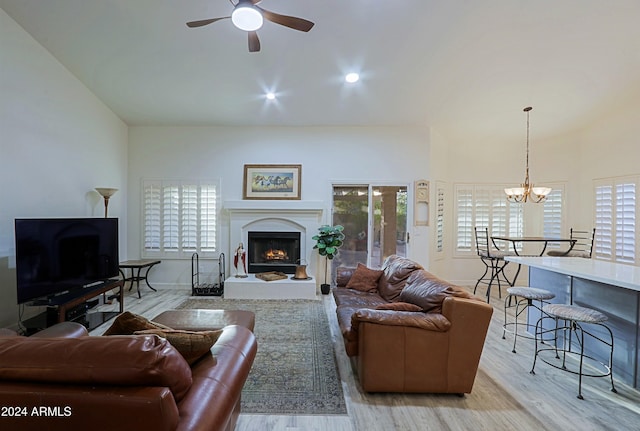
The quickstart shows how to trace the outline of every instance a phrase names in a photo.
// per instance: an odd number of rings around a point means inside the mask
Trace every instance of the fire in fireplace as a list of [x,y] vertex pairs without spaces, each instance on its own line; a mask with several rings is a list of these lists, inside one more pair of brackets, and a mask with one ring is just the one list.
[[268,262],[279,261],[286,261],[290,258],[288,258],[288,254],[286,250],[276,249],[270,249],[263,253],[263,255],[264,259]]
[[248,265],[247,269],[249,273],[257,273],[269,271],[279,271],[288,274],[294,274],[296,267],[300,260],[300,246],[301,236],[299,232],[248,231],[248,245],[247,249]]

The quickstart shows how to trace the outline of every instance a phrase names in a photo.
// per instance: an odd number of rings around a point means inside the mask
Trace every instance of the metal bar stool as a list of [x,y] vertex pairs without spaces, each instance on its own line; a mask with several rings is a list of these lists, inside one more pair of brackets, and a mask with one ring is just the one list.
[[[555,298],[555,294],[549,291],[542,289],[530,287],[522,287],[516,286],[507,289],[508,294],[505,299],[504,308],[504,316],[503,333],[502,338],[506,339],[505,335],[507,331],[514,333],[514,339],[512,352],[516,354],[516,341],[518,337],[528,338],[532,339],[536,337],[528,333],[529,328],[535,330],[535,325],[527,323],[519,323],[519,316],[526,310],[532,307],[543,313],[542,309],[544,305],[549,303],[545,301]],[[515,307],[515,314],[513,323],[508,321],[507,310]],[[518,330],[519,326],[524,326],[527,332],[520,334]],[[508,330],[511,326],[515,327],[513,331]],[[515,304],[512,303],[515,298]]]
[[[499,298],[501,298],[501,286],[500,275],[508,285],[512,285],[503,271],[509,262],[504,259],[507,256],[516,255],[513,253],[509,253],[492,247],[489,243],[489,238],[488,228],[474,228],[475,233],[476,247],[477,254],[485,266],[485,270],[483,274],[477,281],[474,287],[474,295],[480,283],[488,285],[486,293],[488,303],[490,300],[492,286],[495,280],[498,286]],[[490,275],[487,274],[491,271]]]
[[[608,320],[607,316],[596,310],[575,305],[555,304],[549,304],[543,307],[543,314],[536,324],[535,335],[535,354],[531,374],[535,374],[535,367],[537,358],[554,367],[579,375],[578,398],[583,399],[581,388],[583,376],[592,377],[611,377],[611,392],[618,393],[614,385],[612,368],[614,343],[612,332],[603,322]],[[603,343],[610,348],[609,363],[605,364],[593,357],[585,354],[585,335],[596,341]],[[538,348],[538,342],[545,333],[552,332],[557,335],[558,331],[562,331],[563,337],[563,347],[559,349],[556,342],[554,347]],[[581,323],[598,326],[605,329],[605,336],[607,333],[610,339],[607,340],[585,329]],[[573,357],[579,360],[578,370],[568,368],[567,357]],[[546,351],[555,351],[555,358],[562,362],[556,363],[540,354]],[[543,324],[544,319],[554,319],[555,327],[551,329],[544,329]],[[595,368],[593,372],[584,370],[585,358]],[[579,346],[579,351],[573,349],[572,337],[575,333],[576,341]],[[565,321],[563,325],[559,326],[559,320]],[[562,357],[558,354],[562,352]]]

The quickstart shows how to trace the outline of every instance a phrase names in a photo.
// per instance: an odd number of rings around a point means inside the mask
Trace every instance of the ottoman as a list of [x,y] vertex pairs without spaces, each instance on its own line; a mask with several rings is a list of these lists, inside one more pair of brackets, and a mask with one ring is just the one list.
[[186,310],[167,310],[150,320],[165,325],[171,328],[194,331],[204,331],[220,329],[230,325],[238,325],[246,328],[253,332],[255,323],[255,315],[253,312],[244,310],[219,310],[197,309],[190,309]]

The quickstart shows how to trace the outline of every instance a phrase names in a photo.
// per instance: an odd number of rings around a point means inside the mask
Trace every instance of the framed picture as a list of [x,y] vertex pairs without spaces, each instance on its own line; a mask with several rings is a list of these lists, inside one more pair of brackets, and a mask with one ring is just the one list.
[[301,165],[248,164],[244,166],[243,199],[265,199],[288,200],[301,200]]

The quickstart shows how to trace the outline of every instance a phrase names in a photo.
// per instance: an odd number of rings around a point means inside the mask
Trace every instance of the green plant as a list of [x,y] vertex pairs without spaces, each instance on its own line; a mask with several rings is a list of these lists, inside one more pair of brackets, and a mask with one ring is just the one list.
[[325,269],[324,282],[321,286],[321,292],[324,294],[328,294],[330,290],[330,285],[326,283],[328,261],[334,258],[338,253],[338,249],[342,246],[345,236],[343,232],[344,227],[340,225],[332,226],[324,225],[319,228],[319,233],[311,238],[316,241],[316,245],[312,248],[317,249],[320,255],[325,257]]
[[344,227],[340,225],[332,226],[328,225],[324,225],[319,228],[319,233],[311,238],[316,241],[316,245],[312,248],[318,249],[319,254],[326,257],[327,259],[332,260],[337,254],[339,248],[343,245],[343,241],[345,237],[344,232],[343,234]]

